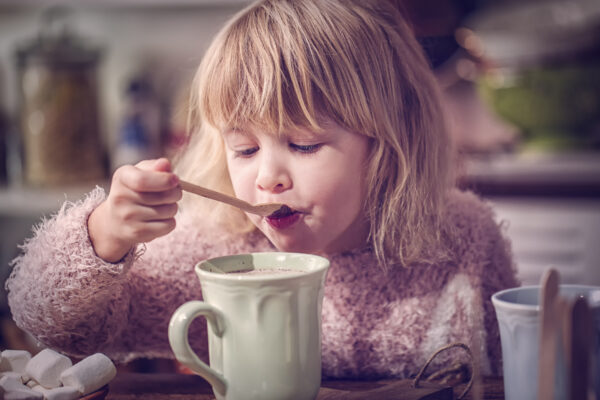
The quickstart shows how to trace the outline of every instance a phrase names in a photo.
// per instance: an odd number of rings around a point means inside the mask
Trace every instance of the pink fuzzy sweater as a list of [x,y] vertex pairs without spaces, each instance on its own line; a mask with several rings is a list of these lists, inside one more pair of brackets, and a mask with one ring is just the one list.
[[[109,355],[113,360],[125,362],[138,357],[173,357],[167,338],[168,321],[175,309],[184,302],[201,298],[201,287],[192,269],[198,261],[215,256],[256,251],[274,251],[273,246],[259,233],[239,237],[211,228],[194,225],[181,217],[173,232],[133,251],[119,264],[106,263],[96,256],[89,240],[86,221],[90,213],[105,197],[104,190],[97,188],[77,204],[65,204],[57,214],[34,229],[34,236],[23,245],[23,253],[13,261],[14,269],[6,284],[10,308],[17,325],[32,334],[43,344],[73,356],[84,356],[98,351]],[[450,342],[461,341],[477,348],[483,373],[501,374],[501,354],[497,324],[490,297],[496,291],[517,285],[508,245],[493,217],[491,209],[473,194],[454,191],[449,195],[447,216],[460,232],[461,239],[456,252],[456,259],[443,265],[382,270],[370,249],[330,255],[331,267],[328,273],[323,304],[322,331],[323,375],[333,377],[408,377],[415,374],[434,351]],[[190,332],[192,345],[202,358],[207,359],[206,322],[201,318],[193,322]],[[438,367],[449,360],[439,357]]]

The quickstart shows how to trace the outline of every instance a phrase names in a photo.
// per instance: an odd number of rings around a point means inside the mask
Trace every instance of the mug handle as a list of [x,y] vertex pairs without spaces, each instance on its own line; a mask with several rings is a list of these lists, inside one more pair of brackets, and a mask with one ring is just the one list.
[[208,303],[201,301],[190,301],[180,306],[175,312],[171,318],[169,325],[168,332],[169,342],[177,360],[193,371],[207,380],[211,385],[220,395],[225,396],[227,388],[227,383],[224,377],[201,360],[190,347],[188,335],[189,327],[193,320],[200,316],[204,316],[213,332],[216,336],[221,337],[224,332],[224,315],[217,309]]

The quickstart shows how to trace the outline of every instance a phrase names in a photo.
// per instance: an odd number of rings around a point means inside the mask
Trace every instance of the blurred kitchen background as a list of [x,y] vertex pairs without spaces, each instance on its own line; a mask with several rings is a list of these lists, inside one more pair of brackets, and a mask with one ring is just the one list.
[[[489,199],[512,242],[520,278],[526,284],[536,284],[547,267],[557,267],[564,282],[600,285],[600,51],[600,0],[391,0],[401,6],[411,20],[443,88],[458,154],[459,185]],[[249,3],[244,0],[0,0],[0,283],[10,274],[9,261],[18,254],[18,245],[31,235],[32,225],[56,211],[65,200],[75,201],[96,185],[107,187],[110,174],[119,165],[158,155],[170,155],[185,143],[186,101],[189,82],[211,38],[230,16]],[[0,290],[3,341],[14,349],[23,338],[11,323],[3,286]]]

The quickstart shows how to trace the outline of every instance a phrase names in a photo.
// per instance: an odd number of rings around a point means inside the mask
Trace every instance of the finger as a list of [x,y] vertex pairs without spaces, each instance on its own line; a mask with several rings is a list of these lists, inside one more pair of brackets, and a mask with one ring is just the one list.
[[146,170],[150,170],[154,169],[152,167],[156,161],[155,159],[146,159],[148,160],[144,160],[140,161],[134,165],[137,168]]
[[168,219],[173,218],[176,214],[178,210],[178,207],[176,203],[168,204],[142,208],[140,211],[140,219],[143,221],[150,222]]
[[172,203],[163,205],[151,206],[145,206],[133,203],[124,204],[114,208],[114,214],[119,226],[134,226],[141,223],[164,219],[173,218],[178,211],[178,207],[177,203]]
[[157,171],[168,172],[172,172],[172,169],[170,161],[166,158],[163,157],[156,160],[153,166],[153,169]]
[[174,218],[160,220],[140,222],[136,224],[128,225],[126,229],[125,235],[131,238],[131,240],[137,243],[150,241],[156,238],[170,233],[175,227],[176,223]]
[[162,192],[132,192],[136,203],[143,205],[152,206],[162,205],[175,203],[182,199],[182,189],[178,186],[172,189]]
[[166,158],[162,157],[158,159],[143,160],[134,165],[138,168],[146,170],[150,170],[166,172],[172,172],[171,162]]
[[171,172],[166,172],[143,169],[136,166],[125,166],[118,169],[115,173],[113,179],[117,179],[125,186],[137,192],[156,192],[169,190],[178,186],[179,181],[176,175]]

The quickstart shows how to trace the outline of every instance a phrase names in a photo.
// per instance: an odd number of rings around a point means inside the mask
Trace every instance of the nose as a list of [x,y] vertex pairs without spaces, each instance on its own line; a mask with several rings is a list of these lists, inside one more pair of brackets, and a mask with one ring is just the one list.
[[261,160],[256,180],[257,187],[261,190],[276,193],[280,193],[289,189],[292,187],[292,181],[288,167],[286,163],[275,155],[266,155]]

